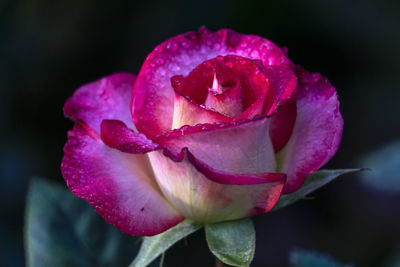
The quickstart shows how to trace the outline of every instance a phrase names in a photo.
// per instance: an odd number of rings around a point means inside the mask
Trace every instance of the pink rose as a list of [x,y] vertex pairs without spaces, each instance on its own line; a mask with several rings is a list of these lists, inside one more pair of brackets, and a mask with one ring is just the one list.
[[290,62],[285,51],[268,40],[258,36],[240,34],[225,28],[214,33],[202,28],[197,32],[191,32],[171,38],[158,46],[149,54],[137,76],[125,73],[111,75],[79,88],[64,106],[65,115],[75,122],[74,128],[68,133],[68,140],[64,148],[62,171],[69,188],[76,195],[88,201],[104,219],[124,232],[133,235],[154,235],[162,232],[187,218],[204,224],[247,217],[266,212],[272,209],[282,194],[292,193],[301,186],[306,176],[320,168],[335,154],[340,142],[343,125],[336,91],[325,78],[318,74],[311,74]]

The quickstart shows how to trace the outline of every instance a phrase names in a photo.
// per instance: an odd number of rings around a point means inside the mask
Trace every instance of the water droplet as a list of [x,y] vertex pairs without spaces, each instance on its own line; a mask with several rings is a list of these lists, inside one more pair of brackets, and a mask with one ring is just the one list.
[[181,70],[181,68],[176,64],[172,63],[171,65],[170,63],[169,69],[174,72],[177,72]]
[[154,57],[154,53],[150,53],[147,57],[146,60],[150,60]]
[[158,68],[156,72],[156,75],[159,76],[164,77],[166,74],[167,73],[165,69],[163,68]]
[[178,47],[177,43],[175,41],[171,40],[167,45],[167,49],[171,50],[172,51],[176,51]]
[[165,62],[163,58],[158,58],[156,62],[159,66],[160,65],[164,64],[164,62]]
[[157,46],[154,50],[155,52],[160,53],[163,51],[163,47],[160,45],[161,46]]
[[251,52],[251,57],[256,58],[259,56],[259,55],[258,51],[254,50]]
[[190,43],[185,41],[183,43],[182,41],[182,46],[185,48],[189,48],[190,47]]
[[74,188],[72,191],[74,194],[79,195],[81,191],[79,188]]

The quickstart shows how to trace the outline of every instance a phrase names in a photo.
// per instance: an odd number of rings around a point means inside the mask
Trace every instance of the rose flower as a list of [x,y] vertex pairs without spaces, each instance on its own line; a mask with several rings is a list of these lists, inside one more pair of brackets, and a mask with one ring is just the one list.
[[259,36],[240,34],[225,28],[214,33],[202,27],[198,32],[192,32],[174,37],[157,46],[147,57],[138,75],[123,73],[115,74],[83,86],[65,103],[64,114],[76,123],[69,133],[62,163],[62,172],[68,186],[73,193],[89,202],[104,219],[127,234],[145,236],[159,234],[187,218],[200,223],[210,223],[243,218],[267,212],[274,207],[281,195],[293,192],[301,186],[307,175],[317,170],[334,155],[340,142],[343,126],[336,91],[323,76],[306,72],[288,59],[286,50]]

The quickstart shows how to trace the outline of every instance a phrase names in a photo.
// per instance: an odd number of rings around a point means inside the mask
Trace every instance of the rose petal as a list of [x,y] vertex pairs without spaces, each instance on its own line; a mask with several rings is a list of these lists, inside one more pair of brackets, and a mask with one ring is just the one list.
[[174,96],[170,79],[176,75],[182,75],[186,76],[190,71],[202,62],[220,55],[236,55],[252,59],[260,59],[265,66],[286,64],[290,65],[292,64],[281,49],[268,40],[254,35],[243,35],[227,29],[223,29],[217,32],[213,33],[202,27],[197,33],[191,32],[171,38],[158,46],[149,54],[142,67],[135,83],[133,91],[131,110],[134,122],[138,130],[150,138],[169,130],[172,128],[174,101]]
[[185,125],[194,125],[203,123],[226,122],[231,120],[230,118],[223,115],[217,112],[211,111],[191,102],[191,101],[175,92],[174,93],[175,97],[174,106],[173,118],[172,129],[176,129],[181,127]]
[[287,173],[287,181],[284,189],[284,193],[290,193],[298,189],[302,184],[307,174],[314,172],[326,163],[337,151],[341,138],[343,127],[343,120],[339,111],[339,103],[336,91],[325,78],[318,74],[311,74],[299,68],[298,72],[299,82],[299,86],[297,90],[297,116],[293,131],[290,139],[284,148],[277,154],[278,164],[280,167],[277,171]]
[[[149,156],[158,184],[166,197],[185,217],[199,222],[210,223],[221,221],[237,219],[267,212],[273,208],[280,196],[285,180],[285,175],[276,173],[270,174],[255,175],[247,174],[234,174],[220,171],[213,168],[201,161],[197,159],[185,148],[182,152],[182,162],[174,162],[159,151],[150,152]],[[236,184],[247,184],[245,185],[234,185]]]
[[[206,108],[213,110],[232,118],[239,116],[243,112],[242,93],[241,87],[238,80],[234,86],[226,90],[226,92],[221,93],[217,92],[211,88],[209,89],[207,97],[204,104]],[[217,85],[217,88],[221,86]]]
[[280,106],[275,115],[271,117],[270,130],[269,128],[271,138],[275,153],[279,152],[286,144],[291,137],[294,126],[296,119],[296,102],[293,97],[285,103],[281,106]]
[[[149,155],[156,178],[163,192],[172,204],[186,217],[202,222],[213,222],[240,218],[266,212],[274,206],[278,199],[285,180],[286,174],[269,172],[275,168],[275,161],[271,143],[268,134],[268,118],[236,123],[198,125],[193,127],[186,127],[172,131],[167,135],[161,136],[156,139],[160,145],[154,149],[163,150],[150,152]],[[112,146],[121,150],[120,142],[126,145],[125,139],[137,145],[137,135],[128,129],[123,123],[116,121],[103,121],[103,127],[112,129],[114,140],[108,141]],[[195,153],[191,153],[187,148],[182,146],[190,146]],[[124,151],[131,153],[137,153],[136,149]],[[208,165],[202,158],[213,163]]]
[[287,175],[280,173],[260,173],[248,174],[238,173],[234,174],[221,171],[213,168],[208,165],[204,162],[198,159],[186,148],[184,148],[188,161],[200,172],[206,177],[211,180],[215,182],[220,184],[231,185],[251,185],[267,183],[279,181],[284,181]]
[[127,127],[126,124],[121,121],[117,120],[103,120],[101,124],[101,138],[104,143],[110,147],[115,148],[121,151],[134,154],[141,153],[145,153],[155,149],[159,146],[150,140],[144,135],[140,133],[136,133],[132,130]]
[[83,86],[78,89],[71,98],[67,100],[64,106],[64,111],[65,115],[74,121],[80,120],[83,121],[91,127],[96,133],[100,134],[100,124],[103,119],[117,119],[122,121],[130,127],[134,129],[134,127],[129,109],[131,97],[131,93],[136,76],[128,73],[119,73],[108,76],[96,81]]
[[222,171],[237,173],[252,173],[275,172],[276,163],[273,148],[269,135],[269,118],[262,119],[222,124],[221,123],[213,124],[198,125],[194,127],[186,127],[171,132],[167,135],[160,136],[154,140],[163,147],[166,147],[178,153],[183,147],[188,147],[195,156],[212,167]]
[[266,66],[265,70],[275,93],[275,98],[274,102],[272,106],[269,110],[264,113],[269,115],[276,112],[276,109],[282,105],[288,100],[292,97],[293,92],[297,86],[297,77],[293,70],[291,66],[283,65],[279,66]]
[[68,140],[64,148],[64,156],[61,167],[63,175],[70,189],[75,195],[88,201],[105,220],[127,234],[134,235],[154,235],[162,232],[182,221],[183,217],[173,208],[169,205],[162,195],[158,186],[154,179],[153,174],[147,155],[135,155],[124,153],[106,146],[97,135],[95,131],[85,124],[77,122],[73,130],[69,132]]

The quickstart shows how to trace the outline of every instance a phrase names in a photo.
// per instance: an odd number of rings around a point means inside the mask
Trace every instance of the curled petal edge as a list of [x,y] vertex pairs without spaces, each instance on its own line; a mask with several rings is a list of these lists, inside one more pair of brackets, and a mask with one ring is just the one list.
[[[178,152],[173,151],[167,147],[156,144],[142,134],[136,133],[129,129],[123,122],[115,120],[104,120],[102,123],[102,128],[101,137],[104,143],[112,148],[117,149],[123,152],[135,154],[138,153],[144,153],[156,150],[161,150],[165,156],[176,162],[181,162],[185,159],[201,173],[210,180],[220,184],[231,185],[251,185],[275,182],[282,182],[284,185],[286,178],[286,174],[282,173],[266,173],[246,174],[244,173],[234,174],[217,170],[211,167],[204,162],[198,159],[191,153],[187,147],[182,148],[182,150]],[[112,137],[110,133],[113,133]]]

